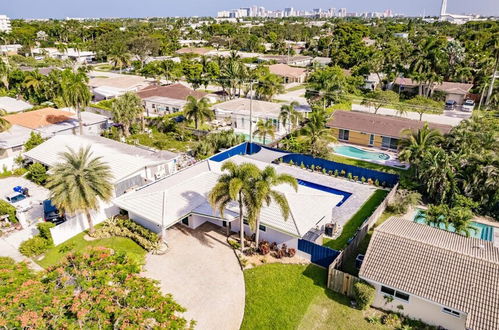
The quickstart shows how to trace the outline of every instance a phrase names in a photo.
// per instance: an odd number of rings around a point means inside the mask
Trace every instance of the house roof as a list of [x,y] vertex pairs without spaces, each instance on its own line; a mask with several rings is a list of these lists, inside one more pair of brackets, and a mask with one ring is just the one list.
[[[341,111],[335,111],[332,118],[327,122],[326,127],[344,129],[373,134],[398,138],[402,137],[402,130],[407,129],[416,130],[421,129],[426,122],[398,117],[381,115],[363,112],[353,111]],[[449,133],[453,126],[433,123],[427,123],[430,128],[438,130],[443,134]]]
[[358,276],[368,281],[376,282],[468,314],[466,327],[472,329],[497,329],[499,322],[499,249],[493,246],[493,243],[474,238],[469,238],[453,233],[403,219],[391,218],[375,230],[371,240]]
[[[206,215],[211,208],[207,203],[207,197],[210,190],[216,185],[218,177],[222,174],[221,167],[222,163],[206,160],[182,171],[151,184],[136,191],[125,194],[114,200],[115,204],[120,207],[161,226],[168,227],[176,223],[183,217],[193,212]],[[296,237],[302,237],[320,221],[327,217],[331,217],[332,209],[342,200],[342,196],[328,193],[315,189],[300,185],[297,192],[285,185],[281,185],[275,188],[286,195],[291,209],[291,218],[285,221],[277,205],[272,202],[269,207],[264,207],[261,214],[261,220],[263,224],[274,229]],[[241,156],[234,156],[229,159],[237,163],[250,162],[261,168],[269,164]],[[238,204],[231,204],[226,208],[229,212],[225,219],[230,220],[235,219],[234,214],[239,214]],[[212,211],[212,216],[218,217],[218,212]],[[276,165],[278,173],[280,166]]]
[[238,114],[249,115],[250,111],[250,102],[252,102],[252,110],[254,115],[271,116],[276,118],[279,116],[282,105],[278,103],[256,100],[251,101],[245,98],[237,98],[232,100],[231,100],[214,105],[214,108],[219,111],[221,111]]
[[0,108],[1,110],[5,110],[6,112],[11,113],[22,111],[32,108],[31,104],[27,102],[13,98],[5,96],[1,97],[0,98]]
[[298,68],[292,67],[286,64],[273,64],[275,65],[270,65],[269,68],[270,72],[279,76],[287,77],[298,78],[302,76],[306,73],[306,70],[302,68]]
[[16,125],[12,125],[9,130],[0,133],[0,148],[5,149],[20,146],[22,146],[30,136],[32,130],[21,126]]
[[[450,94],[461,94],[465,95],[469,93],[474,84],[465,83],[447,82],[443,82],[435,85],[435,91],[439,91]],[[417,87],[421,85],[421,84],[409,78],[397,77],[394,83],[398,85],[409,87]]]
[[149,84],[144,77],[137,76],[131,75],[120,75],[115,77],[101,78],[91,78],[88,84],[93,88],[102,87],[104,86],[119,89],[129,90],[140,87],[144,87]]
[[65,111],[52,108],[45,108],[28,112],[18,113],[5,116],[3,117],[12,124],[21,126],[32,129],[35,129],[54,124],[66,121],[71,120],[74,115],[73,113]]
[[184,85],[179,83],[165,86],[149,86],[136,93],[140,98],[144,99],[152,97],[163,97],[173,99],[182,100],[186,100],[188,96],[192,96],[199,100],[207,95],[207,93],[199,91],[195,91]]
[[69,147],[75,150],[82,148],[90,147],[91,151],[95,157],[102,157],[102,161],[106,162],[110,167],[114,178],[114,182],[118,182],[123,179],[137,172],[147,166],[151,166],[166,163],[172,159],[177,157],[177,154],[165,151],[159,152],[130,145],[99,136],[57,135],[25,153],[24,156],[49,166],[53,166],[61,161],[60,153],[68,150]]
[[177,54],[191,54],[204,55],[212,50],[208,48],[196,47],[183,47],[185,48],[181,48],[176,51]]
[[264,55],[259,57],[260,60],[267,61],[276,61],[281,64],[302,62],[305,61],[311,61],[313,58],[309,56],[302,56],[298,55],[298,56],[277,55],[276,55]]

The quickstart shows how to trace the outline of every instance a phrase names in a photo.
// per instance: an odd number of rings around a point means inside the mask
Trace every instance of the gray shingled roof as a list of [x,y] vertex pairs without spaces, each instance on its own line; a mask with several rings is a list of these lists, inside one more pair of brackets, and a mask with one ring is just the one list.
[[398,218],[391,218],[375,230],[358,276],[368,281],[377,282],[456,310],[468,313],[467,327],[474,329],[499,329],[499,249],[494,247],[493,243],[473,238],[469,238],[421,224]]

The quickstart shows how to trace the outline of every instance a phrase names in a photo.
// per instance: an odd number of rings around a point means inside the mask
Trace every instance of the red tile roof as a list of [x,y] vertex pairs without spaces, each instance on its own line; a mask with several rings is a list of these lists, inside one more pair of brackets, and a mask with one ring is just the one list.
[[174,99],[182,100],[186,100],[188,96],[192,96],[198,99],[205,97],[208,93],[193,90],[179,83],[165,86],[150,86],[143,89],[136,94],[143,99],[151,97],[164,97]]
[[67,111],[59,110],[52,108],[44,108],[42,109],[9,115],[2,117],[12,124],[22,126],[28,128],[35,129],[53,124],[55,124],[73,119],[74,119],[75,114]]

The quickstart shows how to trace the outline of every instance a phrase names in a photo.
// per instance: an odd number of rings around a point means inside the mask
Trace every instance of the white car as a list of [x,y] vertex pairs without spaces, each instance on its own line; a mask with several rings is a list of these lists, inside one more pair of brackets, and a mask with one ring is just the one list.
[[24,194],[16,192],[10,194],[5,197],[6,200],[18,210],[22,212],[24,212],[32,208],[32,205],[30,201]]
[[466,99],[462,106],[462,111],[471,112],[474,110],[475,102],[473,100],[469,99],[467,101]]

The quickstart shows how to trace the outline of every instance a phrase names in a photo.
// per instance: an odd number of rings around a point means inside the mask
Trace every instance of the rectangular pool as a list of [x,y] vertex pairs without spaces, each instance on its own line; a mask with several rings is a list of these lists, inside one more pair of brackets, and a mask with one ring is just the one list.
[[325,186],[317,184],[307,181],[297,179],[298,184],[304,186],[314,189],[320,190],[326,192],[337,195],[341,195],[343,197],[342,200],[335,206],[340,206],[353,194],[344,191]]
[[[476,222],[471,222],[472,226],[476,228],[476,231],[470,230],[470,237],[481,239],[487,241],[493,241],[494,227],[484,224]],[[414,218],[414,222],[422,224],[426,224],[424,216],[424,212],[422,210],[418,210]],[[455,228],[450,224],[447,229],[444,224],[440,224],[438,229],[446,230],[450,232],[455,232]],[[435,227],[434,223],[429,226]]]

